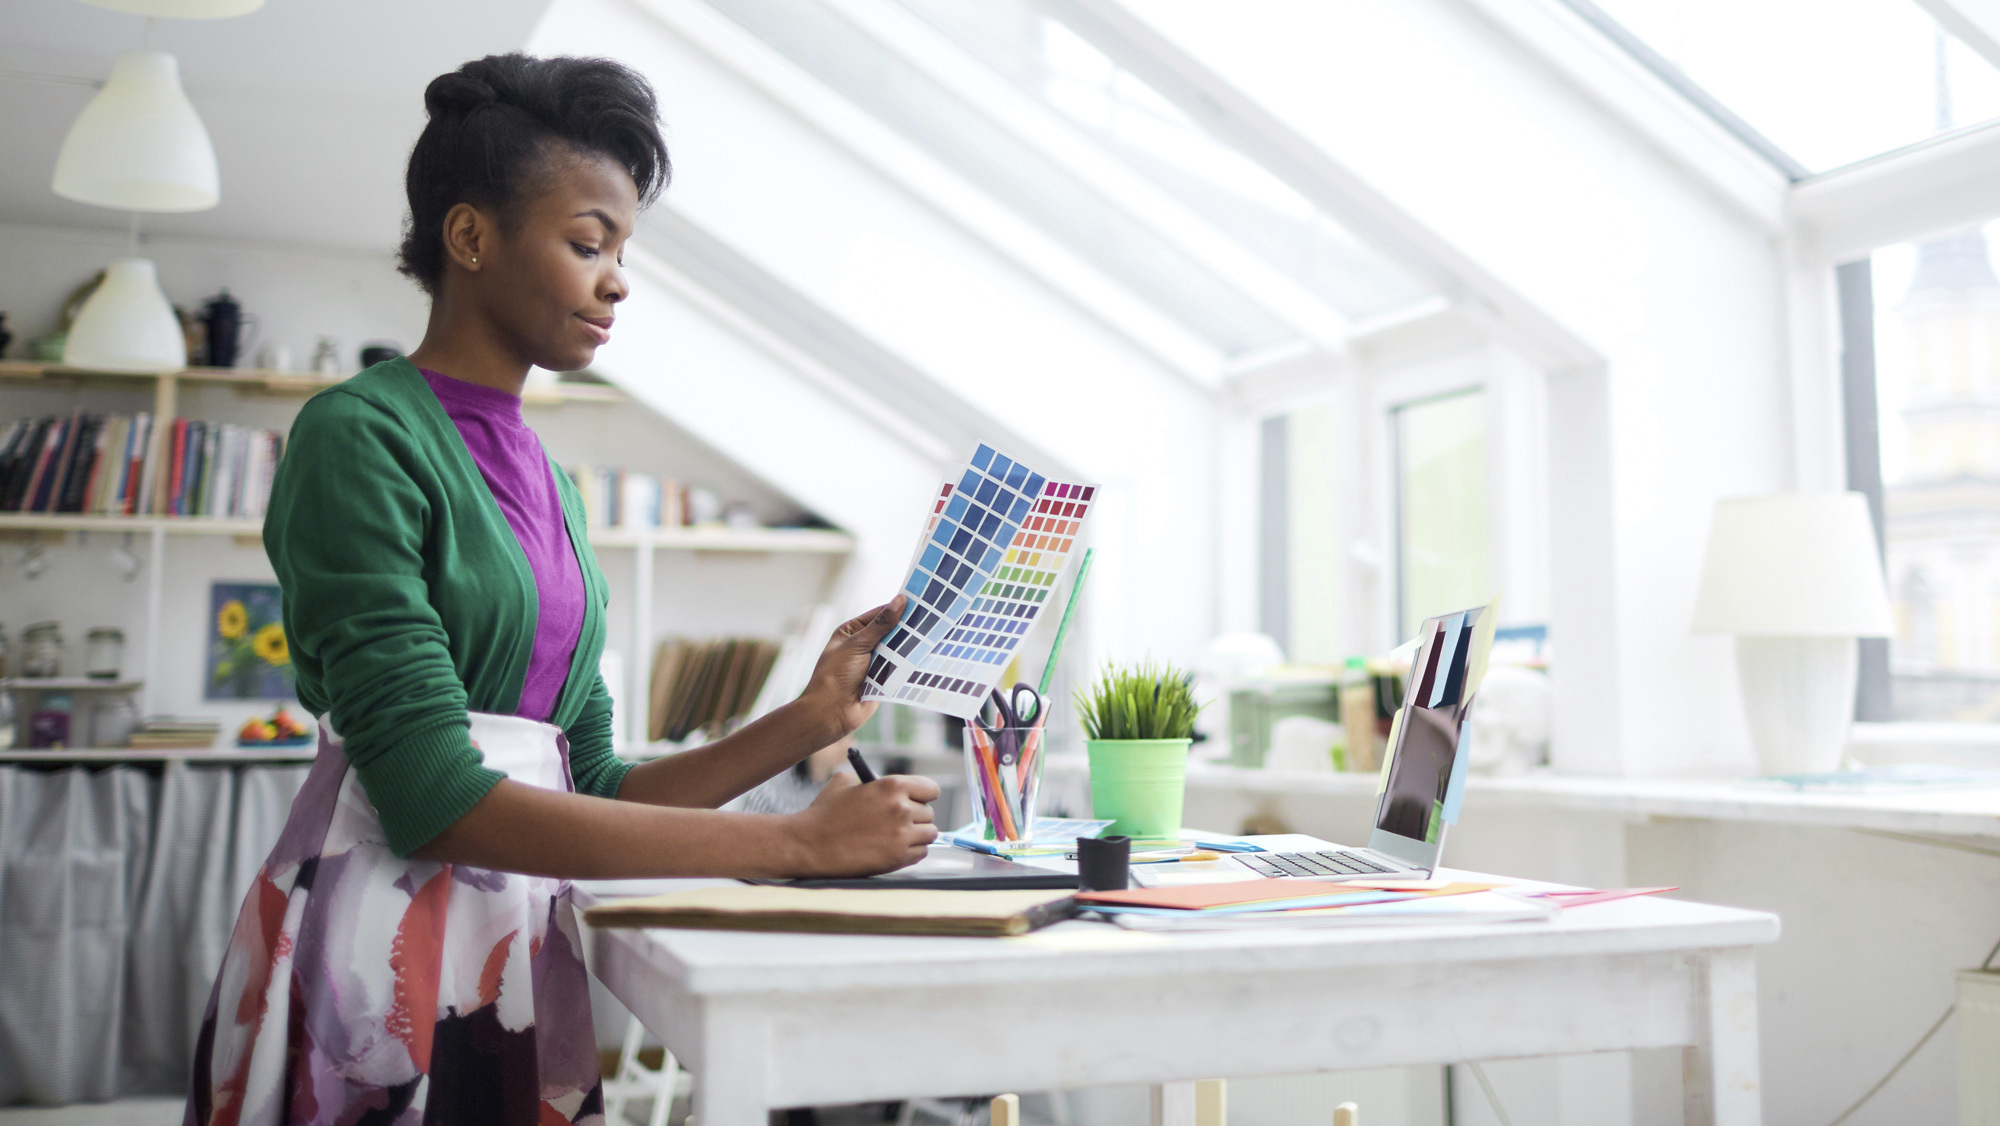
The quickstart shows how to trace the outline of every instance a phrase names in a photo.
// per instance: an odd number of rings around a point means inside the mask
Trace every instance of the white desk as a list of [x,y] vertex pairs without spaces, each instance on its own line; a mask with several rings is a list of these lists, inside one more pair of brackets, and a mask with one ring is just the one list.
[[[1016,940],[773,934],[683,930],[585,930],[592,972],[696,1075],[696,1113],[704,1126],[762,1126],[768,1108],[1123,1084],[1170,1084],[1166,1121],[1193,1121],[1172,1099],[1192,1094],[1176,1081],[1676,1046],[1684,1048],[1687,1122],[1747,1126],[1760,1121],[1754,946],[1778,938],[1774,915],[1650,897],[1572,909],[1552,923],[1219,932],[1157,937],[1075,920]],[[677,881],[615,884],[618,896],[668,889]],[[579,884],[577,901],[588,906],[615,886]]]

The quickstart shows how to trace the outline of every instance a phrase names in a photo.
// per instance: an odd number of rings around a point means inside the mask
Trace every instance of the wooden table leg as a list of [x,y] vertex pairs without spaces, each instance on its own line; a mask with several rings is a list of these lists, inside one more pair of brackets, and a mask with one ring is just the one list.
[[1695,1011],[1697,1042],[1683,1051],[1684,1121],[1690,1126],[1757,1126],[1762,1121],[1754,951],[1747,947],[1713,950],[1697,956]]
[[1211,1080],[1169,1082],[1154,1086],[1152,1093],[1152,1126],[1227,1126],[1226,1081],[1217,1079]]

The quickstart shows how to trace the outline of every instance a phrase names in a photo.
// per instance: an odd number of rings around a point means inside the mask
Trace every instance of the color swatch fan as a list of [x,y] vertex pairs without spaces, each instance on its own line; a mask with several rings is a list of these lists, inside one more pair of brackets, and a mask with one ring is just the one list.
[[982,443],[968,464],[941,485],[904,588],[910,599],[899,627],[876,647],[862,697],[908,704],[972,719],[1046,605],[1071,557],[1097,486],[1052,481]]

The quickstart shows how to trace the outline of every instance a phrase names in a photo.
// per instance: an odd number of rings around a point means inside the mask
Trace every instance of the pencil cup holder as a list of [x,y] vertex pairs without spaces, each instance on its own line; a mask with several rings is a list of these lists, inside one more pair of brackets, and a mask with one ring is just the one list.
[[967,724],[964,731],[966,768],[976,835],[1002,851],[1029,847],[1033,842],[1036,801],[1042,772],[1044,732],[1040,726],[987,728],[975,721]]

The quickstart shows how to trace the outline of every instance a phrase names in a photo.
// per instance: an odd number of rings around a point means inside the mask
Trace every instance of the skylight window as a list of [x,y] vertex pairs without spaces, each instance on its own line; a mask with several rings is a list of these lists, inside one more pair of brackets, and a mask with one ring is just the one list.
[[1013,135],[816,0],[711,0],[712,5],[809,73],[1028,220],[1034,222],[1120,284],[1231,358],[1296,340],[1297,332],[1254,300],[1220,280],[1044,152]]
[[1350,318],[1361,319],[1407,307],[1433,294],[1429,287],[1360,241],[1284,182],[1235,149],[1212,138],[1166,98],[1062,24],[1020,0],[898,0],[1020,88],[1043,101],[1210,222]]
[[1914,144],[1947,130],[2000,117],[2000,70],[1949,34],[1913,0],[1848,0],[1831,7],[1822,0],[1564,0],[1565,4],[1592,22],[1616,21],[1604,30],[1617,40],[1620,28],[1639,41],[1642,62],[1650,50],[1790,159],[1792,175],[1822,172]]

